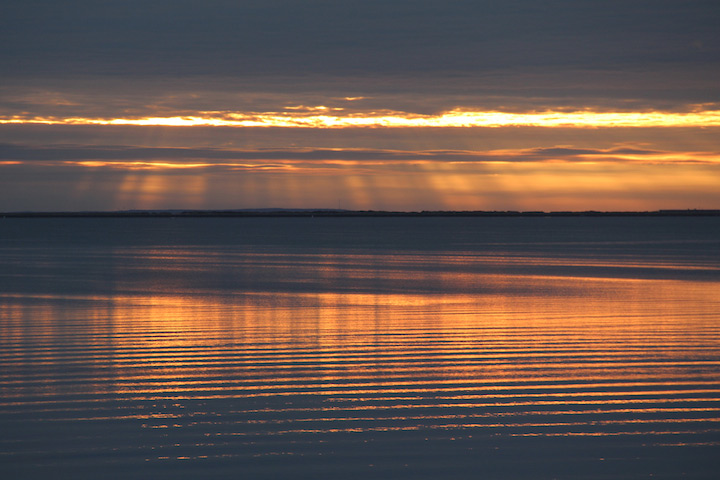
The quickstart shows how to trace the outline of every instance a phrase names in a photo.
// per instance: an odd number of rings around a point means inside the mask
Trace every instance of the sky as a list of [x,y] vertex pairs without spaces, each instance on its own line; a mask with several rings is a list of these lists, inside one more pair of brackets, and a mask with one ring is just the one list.
[[717,0],[154,0],[4,0],[0,10],[0,211],[62,211],[153,209],[334,208],[365,210],[636,210],[720,208],[720,10]]

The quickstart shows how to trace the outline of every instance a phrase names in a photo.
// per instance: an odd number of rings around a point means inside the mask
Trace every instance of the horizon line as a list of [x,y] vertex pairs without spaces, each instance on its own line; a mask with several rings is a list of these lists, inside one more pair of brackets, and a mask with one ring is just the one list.
[[248,209],[141,209],[86,211],[20,211],[0,212],[0,218],[61,218],[65,217],[86,218],[112,217],[123,218],[152,218],[203,217],[207,218],[216,217],[337,217],[440,217],[444,216],[465,217],[510,217],[577,216],[593,217],[612,216],[720,216],[720,209],[665,209],[642,211],[600,211],[596,210],[542,211],[492,210],[433,210],[411,211],[381,210],[359,210],[320,208],[252,208]]

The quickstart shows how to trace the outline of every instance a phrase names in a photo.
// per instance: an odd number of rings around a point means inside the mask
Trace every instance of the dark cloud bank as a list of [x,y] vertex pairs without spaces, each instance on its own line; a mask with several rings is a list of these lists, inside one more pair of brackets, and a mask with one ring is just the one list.
[[207,96],[220,85],[225,92],[242,91],[361,93],[383,95],[416,92],[435,95],[476,95],[503,98],[488,103],[513,104],[512,98],[566,99],[573,102],[612,98],[627,101],[649,98],[664,106],[716,100],[720,89],[715,80],[720,72],[720,11],[715,0],[591,0],[510,1],[454,0],[366,0],[362,2],[329,0],[153,1],[126,0],[121,2],[27,0],[22,2],[4,2],[0,8],[0,60],[8,85],[56,88],[65,79],[113,79],[114,85],[102,88],[102,80],[90,88],[111,95],[141,95],[145,89],[183,92],[182,81],[196,81],[192,87],[197,93],[205,82]]

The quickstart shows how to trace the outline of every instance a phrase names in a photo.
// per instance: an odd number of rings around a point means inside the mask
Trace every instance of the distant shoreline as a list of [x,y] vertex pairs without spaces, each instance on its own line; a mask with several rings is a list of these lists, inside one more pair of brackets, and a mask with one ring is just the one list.
[[212,218],[297,217],[655,217],[686,216],[695,217],[720,216],[720,210],[703,210],[699,209],[642,211],[553,211],[549,212],[539,211],[426,211],[414,212],[398,211],[307,209],[258,209],[256,210],[147,210],[56,212],[8,212],[0,213],[0,218],[193,218]]

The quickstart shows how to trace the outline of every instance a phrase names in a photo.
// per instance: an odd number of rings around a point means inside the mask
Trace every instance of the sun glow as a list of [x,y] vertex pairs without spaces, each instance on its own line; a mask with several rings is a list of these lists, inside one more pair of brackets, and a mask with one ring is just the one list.
[[695,111],[686,113],[653,111],[647,112],[635,112],[555,111],[512,113],[495,111],[475,111],[455,109],[437,115],[424,115],[393,111],[377,111],[336,114],[318,113],[338,110],[325,107],[303,107],[303,111],[291,109],[283,112],[200,112],[196,115],[159,117],[155,116],[136,118],[36,117],[13,116],[0,118],[0,124],[98,125],[173,126],[181,127],[200,126],[240,127],[331,128],[351,128],[355,127],[384,128],[500,127],[595,128],[631,127],[720,127],[720,110]]

